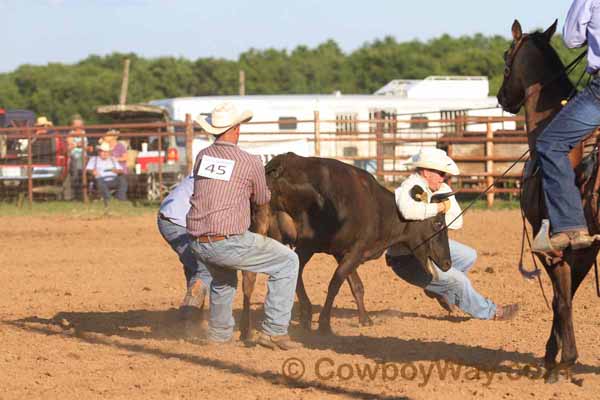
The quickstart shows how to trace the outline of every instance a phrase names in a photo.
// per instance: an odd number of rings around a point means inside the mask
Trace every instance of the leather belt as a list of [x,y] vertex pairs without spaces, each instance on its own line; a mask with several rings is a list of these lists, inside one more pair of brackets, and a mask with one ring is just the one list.
[[215,242],[224,240],[228,238],[228,236],[220,235],[202,235],[204,236],[199,236],[194,238],[197,242],[204,243]]

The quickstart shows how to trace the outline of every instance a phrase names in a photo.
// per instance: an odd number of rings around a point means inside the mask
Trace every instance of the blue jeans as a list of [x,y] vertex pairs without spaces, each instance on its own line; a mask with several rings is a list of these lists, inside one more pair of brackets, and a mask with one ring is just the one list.
[[580,193],[576,185],[575,174],[568,157],[569,152],[587,135],[600,125],[600,78],[594,78],[588,86],[569,102],[565,106],[546,127],[537,139],[536,149],[542,173],[543,189],[552,231],[554,233],[571,230],[586,228],[587,224],[584,215]]
[[496,305],[490,300],[485,298],[475,290],[466,274],[476,260],[477,256],[474,249],[453,240],[449,240],[452,267],[447,271],[443,271],[434,264],[437,274],[436,278],[432,279],[414,256],[410,255],[388,258],[388,264],[399,277],[412,284],[423,288],[428,291],[444,296],[449,304],[455,305],[468,314],[478,319],[491,319],[495,317]]
[[234,235],[224,240],[206,243],[192,241],[191,248],[199,262],[203,262],[208,268],[213,278],[210,293],[210,315],[208,335],[212,341],[227,341],[233,336],[234,321],[232,313],[232,304],[237,285],[237,270],[259,273],[264,273],[269,276],[267,284],[268,290],[264,305],[265,315],[262,325],[262,329],[267,335],[277,336],[287,334],[294,298],[299,267],[299,261],[296,253],[282,244],[270,238],[247,231],[240,235]]
[[124,201],[128,200],[126,194],[128,185],[127,180],[125,175],[119,175],[113,178],[96,178],[95,181],[98,189],[106,205],[111,197],[110,190],[116,190],[115,197],[119,200]]
[[190,238],[187,232],[187,229],[168,220],[158,217],[157,222],[159,231],[163,237],[171,247],[177,254],[183,266],[186,282],[186,287],[189,287],[199,279],[209,288],[211,283],[212,278],[206,266],[198,261],[192,252],[190,246]]

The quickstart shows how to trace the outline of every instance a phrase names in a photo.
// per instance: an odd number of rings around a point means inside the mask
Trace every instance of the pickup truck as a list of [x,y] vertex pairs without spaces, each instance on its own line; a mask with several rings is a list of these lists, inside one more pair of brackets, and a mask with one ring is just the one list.
[[62,184],[68,173],[69,161],[67,144],[65,138],[50,133],[36,136],[30,142],[22,136],[28,134],[25,128],[32,127],[35,121],[35,114],[28,110],[6,110],[0,109],[0,194],[3,198],[12,193],[26,192],[28,176],[28,147],[31,146],[32,158],[32,177],[36,192],[52,193],[62,198]]

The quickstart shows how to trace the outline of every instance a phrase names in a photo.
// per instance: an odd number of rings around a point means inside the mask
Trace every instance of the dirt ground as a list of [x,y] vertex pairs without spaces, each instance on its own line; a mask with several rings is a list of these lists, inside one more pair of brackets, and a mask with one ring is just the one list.
[[[467,215],[464,230],[454,237],[478,249],[479,259],[470,274],[474,287],[497,302],[520,302],[522,309],[516,320],[508,322],[482,321],[459,316],[448,316],[434,301],[396,277],[381,259],[364,264],[359,270],[365,284],[365,303],[375,323],[372,327],[358,327],[356,309],[348,285],[344,285],[336,300],[332,321],[335,336],[321,336],[315,331],[318,314],[313,315],[313,332],[302,332],[294,319],[290,332],[306,346],[301,350],[285,352],[245,346],[239,342],[218,346],[186,337],[176,309],[184,294],[184,278],[178,260],[156,231],[154,216],[86,218],[52,217],[1,217],[0,230],[3,240],[0,250],[0,383],[0,399],[45,398],[77,399],[90,398],[153,398],[294,399],[374,398],[447,399],[479,398],[490,399],[597,399],[600,385],[600,299],[596,298],[593,274],[588,275],[575,301],[575,326],[580,357],[575,371],[577,384],[566,379],[551,386],[539,379],[539,366],[552,320],[536,281],[523,280],[517,270],[521,232],[519,211],[473,211]],[[312,259],[305,272],[306,286],[316,311],[320,311],[335,264],[333,258],[321,254]],[[255,302],[254,319],[261,319],[265,287],[261,279]],[[234,305],[237,321],[241,307],[241,286]],[[545,291],[551,296],[550,280],[543,274]],[[198,324],[197,333],[201,337],[206,321]]]

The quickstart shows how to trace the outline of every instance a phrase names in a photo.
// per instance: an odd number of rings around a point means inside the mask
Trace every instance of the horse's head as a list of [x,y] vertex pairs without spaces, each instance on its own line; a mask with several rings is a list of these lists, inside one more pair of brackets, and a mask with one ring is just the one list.
[[551,46],[550,41],[556,30],[557,20],[545,31],[528,34],[523,34],[520,24],[516,19],[512,26],[512,36],[513,40],[509,48],[504,54],[504,78],[497,97],[499,103],[505,111],[515,114],[520,110],[527,98],[528,88],[537,83],[542,84],[548,73],[554,74],[562,68],[562,64],[557,54]]

